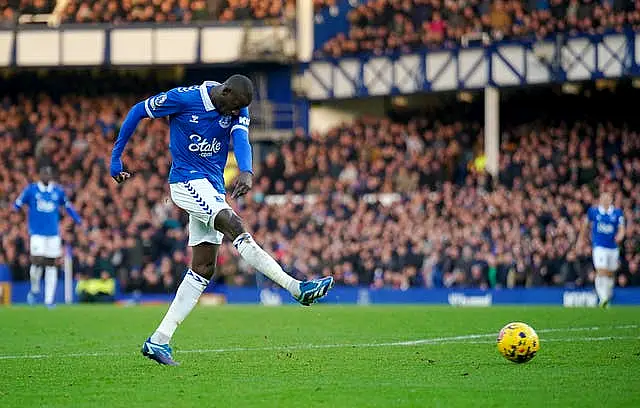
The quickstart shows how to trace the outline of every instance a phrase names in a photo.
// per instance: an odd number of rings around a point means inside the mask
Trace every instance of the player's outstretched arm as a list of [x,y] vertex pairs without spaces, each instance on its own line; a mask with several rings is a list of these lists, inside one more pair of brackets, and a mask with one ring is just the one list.
[[67,200],[66,194],[63,193],[62,199],[62,203],[67,213],[74,221],[77,225],[81,225],[82,223],[82,219],[76,210],[71,202]]
[[583,221],[580,227],[579,234],[578,232],[577,244],[580,245],[584,243],[585,241],[585,237],[587,234],[588,228],[589,230],[590,221],[588,217],[586,217]]
[[119,183],[123,182],[131,176],[128,172],[123,171],[123,165],[121,160],[121,156],[127,143],[134,132],[138,124],[142,119],[147,117],[147,114],[145,110],[145,102],[139,102],[130,109],[122,125],[111,154],[110,175]]
[[138,103],[131,108],[122,124],[119,134],[112,151],[110,169],[111,176],[119,183],[123,182],[131,176],[128,172],[124,171],[121,156],[127,143],[134,132],[139,122],[144,118],[159,118],[171,115],[180,112],[183,106],[180,89],[176,88],[167,92],[163,92]]
[[240,173],[235,183],[232,194],[232,198],[237,198],[247,193],[252,187],[253,182],[252,159],[252,148],[249,141],[248,132],[248,111],[245,107],[241,113],[240,119],[239,123],[233,126],[231,131],[234,147],[234,152]]
[[618,230],[615,237],[615,241],[619,244],[623,241],[626,233],[625,225],[623,216],[621,215],[619,218],[619,223]]
[[82,223],[82,219],[73,206],[69,203],[70,204],[65,205],[65,209],[68,214],[69,214],[76,224],[80,225]]

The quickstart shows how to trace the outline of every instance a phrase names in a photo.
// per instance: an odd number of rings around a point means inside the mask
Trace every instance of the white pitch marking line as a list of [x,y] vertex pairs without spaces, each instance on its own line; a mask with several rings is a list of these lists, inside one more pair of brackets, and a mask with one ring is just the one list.
[[[284,346],[256,347],[244,347],[209,349],[177,350],[176,354],[199,353],[225,353],[259,351],[278,351],[347,348],[391,347],[404,346],[410,346],[432,344],[452,344],[473,340],[497,336],[496,332],[495,333],[475,334],[404,341],[377,343],[357,343],[321,344],[317,345],[307,344]],[[0,360],[21,359],[36,359],[82,357],[98,357],[130,355],[134,353],[121,353],[96,352],[92,353],[48,354],[22,355],[0,355]],[[594,331],[605,329],[619,330],[639,328],[639,325],[621,325],[623,326],[605,327],[555,328],[538,330],[539,333],[561,332]],[[542,339],[542,342],[573,341],[594,341],[640,339],[640,337],[626,336],[606,336],[602,337],[589,337],[565,339]],[[492,342],[468,341],[468,344],[491,344]]]
[[[601,341],[624,340],[640,340],[640,336],[604,336],[602,337],[588,337],[566,338],[545,338],[541,339],[541,344],[545,344],[551,342],[597,342]],[[437,343],[440,344],[482,344],[486,345],[495,344],[495,341],[469,341],[467,342],[457,342]]]

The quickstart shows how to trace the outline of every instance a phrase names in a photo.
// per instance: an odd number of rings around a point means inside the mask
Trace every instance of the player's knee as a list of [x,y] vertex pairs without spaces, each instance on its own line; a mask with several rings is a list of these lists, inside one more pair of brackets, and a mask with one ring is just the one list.
[[214,221],[214,228],[224,234],[226,238],[232,241],[236,239],[240,235],[247,231],[242,220],[236,213],[229,209],[219,212]]
[[215,261],[205,261],[203,262],[193,263],[192,266],[193,271],[206,279],[210,280],[214,276],[215,272],[216,265]]

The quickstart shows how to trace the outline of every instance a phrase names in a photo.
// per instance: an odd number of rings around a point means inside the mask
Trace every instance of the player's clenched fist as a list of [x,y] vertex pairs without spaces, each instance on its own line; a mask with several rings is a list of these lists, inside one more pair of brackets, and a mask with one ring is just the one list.
[[120,184],[126,180],[131,177],[131,174],[123,171],[124,172],[121,172],[115,176],[112,176],[116,182]]
[[131,174],[125,171],[123,171],[123,167],[121,159],[115,159],[112,157],[110,168],[110,174],[115,181],[120,184],[126,180],[131,177]]
[[253,174],[250,172],[241,172],[238,176],[231,197],[235,199],[244,195],[252,188],[253,180]]

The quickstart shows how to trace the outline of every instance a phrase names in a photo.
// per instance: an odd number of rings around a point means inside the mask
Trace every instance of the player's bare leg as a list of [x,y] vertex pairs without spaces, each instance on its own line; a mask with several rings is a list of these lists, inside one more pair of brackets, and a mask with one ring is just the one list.
[[300,282],[284,272],[280,265],[254,241],[241,219],[236,213],[228,208],[219,212],[214,220],[214,228],[223,233],[225,237],[231,241],[244,260],[254,268],[262,273],[291,293],[297,301],[306,306],[325,296],[333,284],[333,278],[329,277],[305,282]]
[[58,271],[56,265],[56,258],[42,258],[44,267],[44,301],[45,305],[49,307],[53,307],[55,299],[55,294],[58,281]]
[[39,256],[31,256],[30,275],[30,290],[27,296],[27,301],[30,305],[36,303],[38,297],[41,291],[40,288],[40,282],[42,278],[44,266],[43,262],[44,258]]
[[613,295],[613,290],[615,283],[613,276],[613,272],[606,269],[597,269],[596,271],[595,286],[596,292],[599,298],[600,307],[606,308],[609,304]]
[[172,359],[171,350],[168,344],[177,328],[193,309],[202,293],[215,273],[216,264],[219,245],[208,243],[202,243],[192,247],[193,251],[191,266],[187,271],[166,314],[155,332],[144,344],[142,350],[142,354],[162,364],[171,365],[178,364]]

